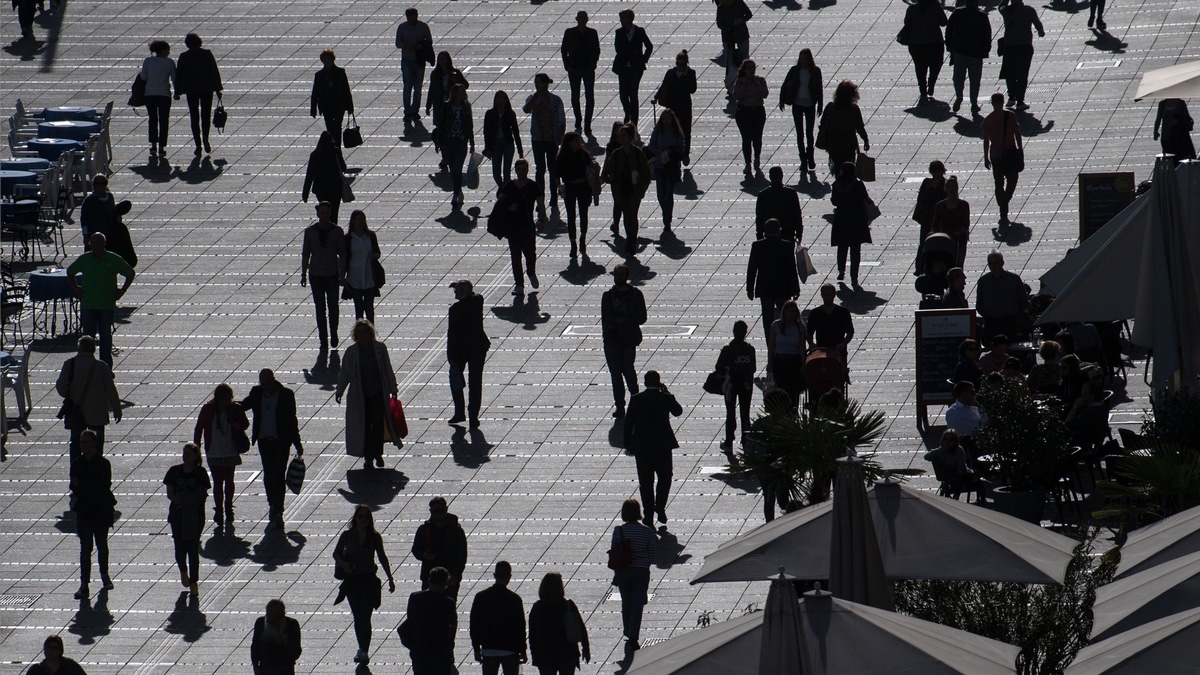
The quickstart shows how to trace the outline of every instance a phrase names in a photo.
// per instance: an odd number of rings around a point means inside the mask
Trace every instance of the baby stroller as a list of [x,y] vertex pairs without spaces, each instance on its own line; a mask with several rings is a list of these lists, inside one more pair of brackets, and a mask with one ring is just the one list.
[[828,391],[836,387],[843,387],[843,391],[848,379],[848,371],[842,354],[836,349],[829,348],[815,347],[806,356],[804,366],[804,374],[810,406],[814,405],[817,400]]
[[915,288],[922,296],[919,309],[935,309],[941,307],[944,294],[948,286],[947,272],[954,267],[956,248],[953,238],[945,233],[933,233],[926,238],[923,247],[923,257],[924,269],[915,282]]

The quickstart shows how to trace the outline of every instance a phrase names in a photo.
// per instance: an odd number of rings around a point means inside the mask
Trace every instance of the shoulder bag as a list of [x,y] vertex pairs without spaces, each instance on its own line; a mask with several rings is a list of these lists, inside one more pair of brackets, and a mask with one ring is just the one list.
[[796,265],[799,278],[802,283],[807,281],[808,277],[818,274],[807,247],[801,246],[796,248],[795,257],[796,255]]
[[905,46],[909,46],[910,36],[910,27],[906,23],[897,34],[895,40],[899,44]]
[[361,130],[356,120],[355,114],[351,111],[350,116],[350,120],[342,133],[342,144],[344,148],[353,148],[363,145],[363,140]]
[[212,115],[212,125],[217,129],[219,133],[223,133],[225,127],[228,120],[228,115],[223,105],[220,92],[216,92],[217,104]]
[[567,600],[564,616],[564,630],[568,643],[573,645],[582,642],[584,638],[584,627],[581,615],[577,607],[573,601]]
[[295,494],[299,494],[306,474],[306,465],[302,457],[297,454],[290,462],[287,468],[285,476],[285,485]]
[[141,76],[140,71],[136,76],[131,88],[131,95],[128,101],[128,105],[132,107],[141,107],[146,105],[145,98],[146,86],[146,82]]
[[861,152],[858,155],[856,165],[856,176],[861,180],[867,182],[872,182],[876,180],[876,162],[874,158]]
[[618,535],[618,540],[614,547],[608,551],[608,561],[607,565],[611,570],[618,571],[622,571],[628,568],[632,562],[632,548],[630,540],[623,536],[622,525],[615,528]]
[[342,203],[349,203],[354,201],[355,197],[349,180],[343,176],[342,189]]
[[872,222],[881,216],[881,211],[875,202],[868,196],[865,201],[863,209],[864,211],[864,216],[868,224]]
[[724,389],[725,375],[717,371],[713,371],[707,376],[703,385],[703,390],[707,393],[719,395],[724,393]]

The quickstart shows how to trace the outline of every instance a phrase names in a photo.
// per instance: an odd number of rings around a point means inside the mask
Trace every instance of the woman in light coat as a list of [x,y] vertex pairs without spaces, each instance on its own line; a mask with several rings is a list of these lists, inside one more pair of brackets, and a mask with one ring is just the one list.
[[346,351],[342,361],[335,397],[336,402],[341,403],[344,394],[348,394],[346,400],[346,447],[348,455],[364,458],[364,468],[383,467],[383,441],[385,430],[391,439],[398,439],[392,428],[388,395],[398,398],[398,386],[386,346],[377,340],[374,326],[367,320],[358,320],[354,325],[351,336],[354,343]]

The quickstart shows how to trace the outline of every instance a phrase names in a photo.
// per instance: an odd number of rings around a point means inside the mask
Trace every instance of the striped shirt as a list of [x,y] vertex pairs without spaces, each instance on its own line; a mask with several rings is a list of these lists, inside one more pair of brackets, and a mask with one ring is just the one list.
[[630,541],[632,556],[631,568],[649,568],[655,556],[655,549],[656,535],[652,529],[641,523],[634,522],[625,524],[614,528],[611,543],[613,549],[622,538]]

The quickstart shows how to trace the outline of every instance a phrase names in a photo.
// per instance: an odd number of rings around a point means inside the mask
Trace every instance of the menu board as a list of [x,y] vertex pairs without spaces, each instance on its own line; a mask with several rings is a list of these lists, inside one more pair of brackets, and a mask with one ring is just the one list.
[[916,371],[918,420],[927,426],[927,405],[948,404],[954,402],[951,379],[959,359],[959,348],[963,340],[976,337],[976,314],[974,309],[916,310]]
[[1105,173],[1079,173],[1080,225],[1079,240],[1082,242],[1105,225],[1133,202],[1135,195],[1135,178],[1133,172],[1109,172]]

